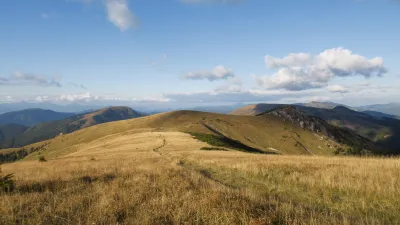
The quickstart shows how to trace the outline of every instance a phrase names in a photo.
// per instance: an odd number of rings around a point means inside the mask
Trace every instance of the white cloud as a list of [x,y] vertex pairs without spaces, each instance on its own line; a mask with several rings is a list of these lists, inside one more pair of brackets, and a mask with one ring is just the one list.
[[235,76],[232,70],[223,66],[216,66],[213,70],[209,71],[204,71],[190,72],[184,75],[184,79],[199,80],[207,80],[211,81],[220,80],[224,80]]
[[[348,86],[332,85],[327,88],[311,89],[298,91],[294,91],[279,89],[270,90],[266,89],[234,90],[218,90],[198,92],[176,93],[168,93],[163,95],[172,101],[173,101],[183,105],[188,104],[196,105],[201,104],[205,104],[246,103],[261,103],[265,102],[274,103],[294,103],[316,101],[332,101],[350,105],[352,106],[357,105],[377,103],[382,102],[382,98],[386,102],[396,101],[400,97],[397,86],[386,86],[374,85],[366,87],[367,86]],[[341,93],[347,93],[344,95]]]
[[11,103],[19,101],[12,96],[7,95],[3,96],[5,95],[0,95],[0,103]]
[[215,89],[216,92],[225,92],[223,91],[232,92],[239,92],[243,90],[242,86],[243,84],[241,79],[236,77],[229,79],[226,83],[220,86]]
[[[107,17],[109,21],[119,28],[121,31],[125,31],[131,28],[139,26],[140,22],[138,18],[135,15],[130,9],[128,4],[128,0],[64,0],[70,2],[77,2],[85,4],[90,4],[94,2],[103,2],[107,13]],[[208,3],[215,4],[213,3],[220,4],[233,4],[243,2],[246,0],[178,0],[182,3],[187,4],[201,4]],[[41,16],[44,20],[50,17],[50,15],[42,12]]]
[[331,91],[329,92],[340,93],[347,93],[351,91],[347,88],[343,86],[339,85],[331,85],[327,87],[327,90]]
[[164,97],[166,96],[155,97],[147,96],[149,97],[136,98],[132,98],[132,101],[137,102],[143,103],[146,102],[148,103],[153,102],[168,102],[172,101],[171,99]]
[[133,27],[135,27],[139,26],[139,22],[135,15],[131,12],[128,5],[127,0],[105,0],[105,4],[107,12],[108,20],[118,27],[121,31],[125,31]]
[[315,80],[311,80],[305,72],[298,68],[281,68],[278,72],[271,76],[257,77],[255,78],[257,83],[262,87],[269,89],[284,89],[292,91],[298,91],[307,89],[320,88],[324,86],[324,84]]
[[58,79],[49,79],[43,76],[32,74],[20,72],[17,71],[12,74],[9,78],[0,77],[0,85],[7,86],[28,85],[32,85],[46,87],[61,87],[61,84],[56,80]]
[[49,100],[49,96],[37,96],[35,99],[35,101],[41,103],[41,102],[45,102]]
[[30,96],[23,98],[19,97],[19,101],[39,102],[41,103],[46,102],[58,104],[56,103],[80,103],[84,104],[85,103],[102,104],[106,105],[108,104],[113,105],[117,104],[118,105],[128,105],[134,103],[164,103],[174,101],[171,99],[169,99],[164,96],[159,96],[155,97],[149,96],[137,98],[122,97],[118,96],[108,95],[99,95],[93,94],[89,92],[82,93],[77,93],[57,95],[48,95]]
[[283,58],[275,58],[271,56],[265,56],[265,61],[267,65],[271,68],[288,67],[288,65],[291,67],[301,67],[307,64],[311,59],[311,58],[310,54],[304,53],[292,53],[287,56]]
[[261,77],[256,77],[256,80],[260,86],[269,89],[305,90],[303,89],[319,88],[325,86],[335,77],[362,76],[368,78],[374,76],[381,76],[388,72],[381,57],[377,57],[370,59],[360,55],[354,54],[349,50],[342,48],[333,48],[314,56],[307,53],[302,53],[290,54],[283,58],[277,58],[270,56],[266,56],[265,59],[266,64],[271,68],[279,70],[271,76]]
[[67,101],[69,102],[82,101],[86,101],[96,100],[100,98],[97,96],[92,95],[90,92],[86,92],[88,93],[76,94],[65,94],[58,97],[53,98],[53,100]]
[[[206,105],[217,105],[241,103],[261,103],[265,102],[274,103],[290,103],[316,101],[333,101],[354,106],[354,104],[360,105],[365,104],[369,104],[382,102],[382,98],[386,102],[396,101],[400,98],[397,85],[390,86],[373,84],[367,86],[364,84],[356,84],[354,85],[333,85],[323,88],[294,91],[279,89],[254,89],[246,90],[229,86],[208,91],[196,92],[189,92],[167,93],[157,96],[149,96],[134,98],[109,95],[96,95],[89,92],[81,93],[57,95],[27,96],[20,95],[20,96],[0,96],[0,102],[19,102],[23,101],[34,102],[60,104],[66,104],[75,103],[83,105],[97,105],[101,106],[114,105],[139,106],[148,109],[159,106],[171,108],[178,108],[187,106]],[[240,82],[231,81],[233,85],[237,82],[240,87]]]

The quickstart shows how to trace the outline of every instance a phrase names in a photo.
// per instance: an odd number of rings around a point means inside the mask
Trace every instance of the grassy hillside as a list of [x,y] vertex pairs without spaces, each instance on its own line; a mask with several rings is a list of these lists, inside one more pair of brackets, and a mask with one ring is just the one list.
[[381,149],[377,148],[370,140],[347,129],[345,129],[332,125],[318,117],[309,116],[297,107],[293,106],[286,106],[270,111],[258,115],[256,116],[270,115],[274,115],[285,120],[289,120],[292,124],[296,124],[301,127],[309,130],[314,132],[316,131],[321,133],[334,140],[352,147],[352,148],[360,150],[360,151],[364,149],[370,150],[375,153],[378,153]]
[[50,139],[60,135],[70,133],[78,130],[84,128],[99,124],[108,122],[128,119],[133,118],[140,116],[140,114],[127,107],[111,107],[96,111],[91,113],[73,116],[66,119],[55,121],[48,122],[35,125],[27,129],[22,133],[12,137],[13,141],[9,141],[12,139],[4,139],[2,143],[0,143],[3,148],[17,148],[34,143]]
[[[312,116],[320,118],[335,126],[349,129],[364,137],[370,139],[382,147],[382,154],[400,154],[400,120],[391,118],[373,116],[346,108],[347,107],[338,106],[332,109],[308,107],[302,106],[295,106],[305,113]],[[258,104],[256,105],[251,105],[235,110],[230,114],[239,115],[257,115],[283,106],[285,105],[267,104]]]
[[116,122],[102,124],[79,130],[70,134],[59,135],[55,138],[50,140],[26,146],[25,149],[37,148],[40,146],[45,146],[40,150],[28,155],[26,159],[36,159],[40,156],[44,156],[48,158],[54,158],[76,152],[81,147],[92,141],[97,141],[110,136],[124,134],[134,134],[146,131],[163,132],[185,132],[207,134],[217,137],[227,143],[235,143],[234,146],[247,146],[247,150],[243,147],[242,150],[266,153],[273,154],[292,154],[315,155],[332,155],[340,149],[347,149],[349,145],[338,140],[334,140],[326,134],[321,131],[312,131],[308,129],[304,129],[298,125],[273,115],[265,115],[257,117],[251,116],[239,116],[210,113],[191,111],[176,111]]
[[253,116],[281,107],[286,105],[283,104],[251,104],[253,105],[249,105],[236,109],[229,114],[233,115],[242,115]]
[[[188,121],[187,116],[198,113],[180,112],[179,113],[159,115],[150,119],[146,118],[103,124],[75,132],[64,137],[64,142],[76,143],[73,151],[65,152],[64,156],[50,159],[51,155],[46,155],[47,162],[27,161],[2,165],[2,175],[14,173],[15,179],[15,189],[12,194],[0,193],[0,221],[5,224],[295,224],[400,224],[400,217],[397,211],[400,207],[400,160],[396,158],[372,158],[304,156],[292,156],[253,154],[225,149],[229,151],[200,150],[210,145],[193,139],[191,135],[179,132],[170,132],[165,130],[173,123],[168,117],[179,117],[180,122]],[[175,123],[176,129],[202,130],[196,123]],[[159,129],[138,128],[132,130],[131,125],[147,127],[164,120]],[[59,136],[56,142],[62,143]],[[213,115],[204,115],[216,119]]]

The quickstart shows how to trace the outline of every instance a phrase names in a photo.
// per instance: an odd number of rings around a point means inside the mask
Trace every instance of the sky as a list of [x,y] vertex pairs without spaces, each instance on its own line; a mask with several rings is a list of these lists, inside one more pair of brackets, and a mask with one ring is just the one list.
[[289,103],[319,101],[331,101],[355,106],[372,104],[398,102],[400,98],[399,86],[400,74],[400,1],[395,0],[169,0],[0,0],[0,103],[12,103],[24,101],[43,103],[70,104],[145,105],[149,107],[187,107],[199,105],[226,105],[238,103]]

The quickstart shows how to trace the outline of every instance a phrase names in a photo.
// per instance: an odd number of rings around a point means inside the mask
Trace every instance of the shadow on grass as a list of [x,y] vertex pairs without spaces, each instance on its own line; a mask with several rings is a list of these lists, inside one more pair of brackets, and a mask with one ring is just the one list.
[[269,154],[274,154],[272,153],[266,152],[259,149],[253,148],[243,144],[239,142],[228,138],[224,136],[220,136],[209,134],[202,133],[186,132],[196,139],[207,143],[212,146],[219,147],[221,148],[217,148],[211,149],[212,148],[204,149],[201,150],[222,150],[224,149],[220,147],[224,147],[234,149],[240,151],[252,153]]
[[22,194],[29,193],[33,193],[37,192],[40,193],[48,191],[51,192],[56,192],[61,191],[68,188],[72,186],[76,187],[80,187],[84,188],[86,184],[87,185],[97,182],[102,182],[106,183],[110,182],[116,178],[116,175],[112,174],[106,174],[101,176],[83,176],[77,179],[71,180],[48,180],[44,181],[25,184],[20,185],[16,184],[16,189],[15,187],[16,192]]
[[199,150],[212,151],[228,151],[228,150],[224,148],[214,147],[203,147]]

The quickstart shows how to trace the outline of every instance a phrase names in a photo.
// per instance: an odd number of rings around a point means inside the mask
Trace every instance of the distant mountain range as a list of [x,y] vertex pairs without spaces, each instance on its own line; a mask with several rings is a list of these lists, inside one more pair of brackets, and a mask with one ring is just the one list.
[[89,110],[93,110],[91,111],[97,110],[101,108],[104,108],[106,106],[91,105],[71,104],[62,105],[49,103],[45,103],[23,102],[17,102],[15,103],[4,103],[0,104],[0,114],[6,113],[9,112],[17,111],[29,109],[41,109],[50,110],[58,112],[63,112],[72,113],[83,112]]
[[76,114],[74,113],[68,113],[56,112],[51,110],[35,109],[27,109],[25,110],[17,111],[5,113],[0,115],[0,125],[3,124],[17,124],[27,126],[31,126],[40,123],[51,121],[64,119],[72,116]]
[[[77,114],[90,111],[94,111],[103,108],[108,107],[107,105],[83,104],[74,103],[68,104],[39,103],[31,102],[17,102],[15,103],[4,103],[0,104],[0,114],[15,111],[38,108],[60,112],[75,113]],[[248,105],[244,103],[238,103],[230,105],[189,107],[176,107],[178,106],[170,107],[166,106],[164,107],[158,106],[154,108],[149,105],[137,105],[127,102],[126,101],[125,106],[134,108],[149,115],[158,112],[166,112],[180,109],[201,111],[205,112],[228,113],[236,109]],[[379,112],[390,115],[394,115],[400,118],[400,103],[396,103],[373,105],[361,106],[359,107],[349,106],[332,102],[320,102],[315,101],[308,103],[302,103],[292,104],[319,108],[324,108],[331,109],[337,106],[344,106],[359,111],[370,111]]]
[[[58,135],[73,132],[80,129],[102,123],[139,117],[146,115],[125,107],[110,107],[99,110],[87,109],[82,111],[78,114],[69,112],[56,112],[51,110],[35,109],[30,109],[6,113],[0,115],[0,148],[7,148],[18,147],[52,138]],[[291,105],[296,107],[307,115],[323,119],[331,125],[351,130],[362,136],[371,140],[378,145],[382,147],[387,154],[396,153],[400,153],[400,123],[399,116],[386,113],[390,112],[394,113],[398,104],[379,105],[360,107],[349,107],[344,105],[331,102],[312,102],[308,103],[299,103]],[[249,115],[256,116],[281,107],[290,106],[285,104],[263,104],[245,105],[240,103],[226,106],[204,106],[193,108],[191,110],[226,114],[243,115]],[[374,111],[376,109],[385,110],[386,112]]]
[[384,104],[370,105],[365,106],[357,107],[358,110],[363,111],[372,111],[381,112],[387,114],[395,115],[399,117],[400,117],[400,103],[392,103],[388,104]]
[[103,123],[140,117],[141,114],[127,107],[111,107],[85,114],[75,115],[64,119],[41,123],[35,125],[31,127],[28,127],[16,124],[4,125],[0,126],[0,148],[10,148],[21,147],[30,144],[53,138],[59,135],[73,132],[83,128]]
[[298,103],[293,105],[297,105],[310,107],[317,108],[332,109],[338,106],[343,106],[345,107],[353,110],[362,112],[376,117],[386,117],[399,119],[400,117],[400,103],[381,104],[379,105],[372,105],[356,107],[353,107],[345,105],[332,102],[320,102],[312,101],[314,102],[306,103]]

